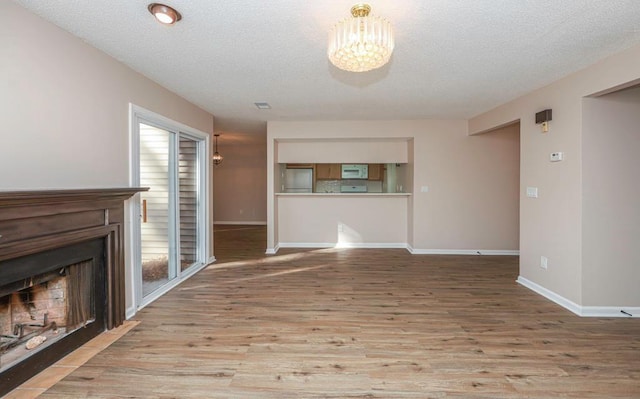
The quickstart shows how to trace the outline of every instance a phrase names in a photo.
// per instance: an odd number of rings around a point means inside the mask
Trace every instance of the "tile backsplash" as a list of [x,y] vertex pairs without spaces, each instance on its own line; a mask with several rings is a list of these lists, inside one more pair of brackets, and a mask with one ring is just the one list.
[[382,181],[354,180],[317,180],[316,185],[315,192],[320,193],[339,193],[341,185],[363,185],[363,184],[367,186],[367,192],[372,193],[382,193]]
[[340,192],[340,180],[317,180],[316,183],[315,192],[320,193],[333,193]]

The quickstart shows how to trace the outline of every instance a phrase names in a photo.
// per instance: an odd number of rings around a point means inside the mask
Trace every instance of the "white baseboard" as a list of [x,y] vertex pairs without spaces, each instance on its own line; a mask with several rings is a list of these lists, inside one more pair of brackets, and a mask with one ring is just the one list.
[[582,306],[582,317],[625,317],[640,318],[640,307],[614,307]]
[[409,246],[408,249],[412,254],[419,255],[490,255],[519,256],[519,250],[504,250],[462,249],[415,249]]
[[381,249],[407,249],[407,243],[339,243],[334,245],[334,247],[339,248],[360,248]]
[[606,317],[610,318],[629,317],[640,318],[640,307],[610,306],[582,306],[575,303],[519,275],[516,281],[520,284],[526,287],[579,316],[584,317]]
[[277,245],[273,248],[267,248],[265,252],[265,254],[270,255],[275,255],[278,251],[281,248]]
[[294,243],[281,242],[278,244],[278,248],[331,248],[335,247],[336,243]]
[[380,249],[397,248],[406,249],[408,244],[404,243],[292,243],[282,242],[277,245],[281,248],[357,248]]
[[215,220],[214,225],[267,225],[267,221],[216,221]]
[[135,306],[131,306],[126,309],[125,318],[128,320],[132,318],[136,314],[136,310]]
[[217,258],[216,260],[215,256],[211,256],[208,260],[206,264],[207,265],[209,265],[216,262]]
[[[410,245],[406,243],[316,243],[296,243],[282,242],[276,247],[281,248],[368,248],[372,249],[395,248],[407,249],[411,254],[418,255],[425,255],[429,254],[436,255],[494,255],[519,256],[519,250],[463,250],[441,249],[415,249]],[[273,254],[278,251],[270,252],[268,248],[267,254]]]
[[516,282],[552,301],[570,311],[578,315],[581,315],[581,306],[559,295],[554,292],[543,287],[519,275]]

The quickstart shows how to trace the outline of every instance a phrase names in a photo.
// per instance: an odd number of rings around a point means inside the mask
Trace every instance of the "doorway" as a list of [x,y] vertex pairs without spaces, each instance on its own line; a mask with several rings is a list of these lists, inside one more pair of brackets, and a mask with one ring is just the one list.
[[138,210],[132,220],[134,234],[133,287],[136,309],[142,308],[197,271],[207,263],[208,233],[207,226],[207,161],[208,135],[204,134],[148,111],[135,107],[132,113],[132,172],[132,181],[134,185],[150,189],[137,195],[136,206]]

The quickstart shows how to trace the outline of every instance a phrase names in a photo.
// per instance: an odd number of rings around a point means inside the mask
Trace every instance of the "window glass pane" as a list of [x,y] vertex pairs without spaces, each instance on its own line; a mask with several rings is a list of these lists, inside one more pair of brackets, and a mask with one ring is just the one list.
[[198,214],[198,142],[186,137],[180,137],[179,144],[179,192],[180,258],[180,264],[181,270],[185,270],[197,261],[197,254],[198,230],[197,226]]

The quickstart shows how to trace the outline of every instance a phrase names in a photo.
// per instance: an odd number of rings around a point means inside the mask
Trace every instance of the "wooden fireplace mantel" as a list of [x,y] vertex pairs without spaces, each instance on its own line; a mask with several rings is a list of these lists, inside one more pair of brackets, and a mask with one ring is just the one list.
[[138,192],[149,190],[147,188],[127,187],[119,188],[24,191],[0,191],[0,271],[4,261],[97,238],[105,238],[107,293],[106,325],[108,330],[123,323],[125,319],[124,228],[124,201]]
[[53,204],[67,202],[89,201],[102,200],[112,200],[123,201],[129,198],[138,192],[147,191],[149,188],[133,187],[126,187],[124,188],[101,188],[79,189],[44,190],[22,191],[0,191],[0,208],[38,204]]

